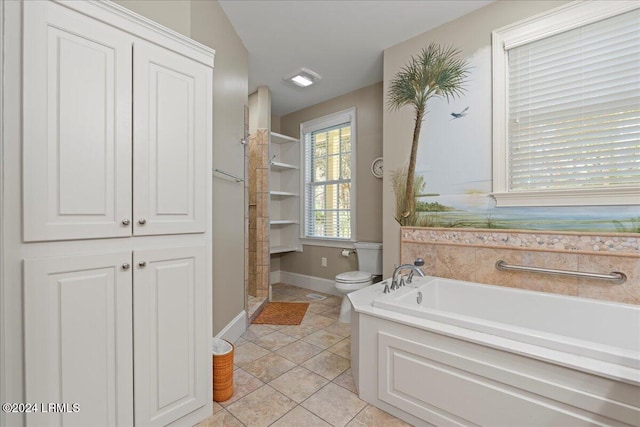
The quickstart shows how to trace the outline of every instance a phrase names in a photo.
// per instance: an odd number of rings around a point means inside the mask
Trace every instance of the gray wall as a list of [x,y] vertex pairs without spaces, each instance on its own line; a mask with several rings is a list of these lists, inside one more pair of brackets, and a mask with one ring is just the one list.
[[[211,0],[169,1],[147,0],[143,1],[119,0],[119,4],[192,38],[216,50],[214,74],[214,134],[213,165],[237,176],[244,176],[244,148],[240,143],[244,128],[244,107],[248,98],[248,52],[217,1]],[[244,218],[240,213],[244,212],[244,189],[242,185],[214,175],[213,188],[213,330],[215,335],[244,310]]]
[[[290,114],[280,117],[281,134],[299,137],[301,123],[352,107],[356,108],[357,143],[356,172],[356,241],[382,242],[382,180],[374,177],[369,169],[373,160],[382,155],[382,83],[377,83]],[[327,247],[304,245],[303,252],[295,252],[272,258],[271,271],[280,270],[323,278],[332,279],[339,273],[356,269],[357,265],[356,254],[347,258],[340,256],[340,249]],[[327,257],[327,267],[321,267],[321,257]]]
[[[497,1],[462,17],[389,48],[384,51],[384,93],[386,94],[389,82],[398,71],[409,61],[410,57],[433,41],[443,45],[452,45],[460,50],[464,58],[474,58],[477,63],[485,64],[482,69],[474,69],[473,74],[478,75],[490,76],[486,81],[470,81],[468,90],[473,90],[475,85],[486,85],[488,95],[484,99],[482,108],[474,109],[480,112],[489,112],[486,125],[490,128],[491,97],[490,93],[491,57],[491,31],[566,3],[566,1],[519,1]],[[383,141],[385,183],[383,191],[383,210],[384,276],[388,277],[392,273],[393,265],[399,263],[400,256],[400,227],[394,218],[395,206],[395,198],[390,181],[390,172],[398,169],[408,162],[414,125],[414,110],[407,107],[399,111],[390,111],[384,108],[383,117],[384,136]],[[477,144],[492,144],[490,131],[486,134],[478,134],[473,142]],[[427,115],[424,127],[436,126]],[[490,163],[490,155],[486,160]]]

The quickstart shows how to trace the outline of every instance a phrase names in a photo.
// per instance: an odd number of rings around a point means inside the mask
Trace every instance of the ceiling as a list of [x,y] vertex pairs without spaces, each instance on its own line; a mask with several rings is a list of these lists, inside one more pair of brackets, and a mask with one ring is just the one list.
[[[373,1],[357,0],[319,0],[315,1],[267,0],[219,0],[220,4],[249,52],[249,93],[254,92],[258,86],[268,86],[272,94],[272,113],[278,115],[287,114],[380,81],[383,76],[383,50],[488,4],[492,0],[377,0]],[[307,88],[299,88],[283,81],[283,77],[296,71],[302,67],[313,70],[323,78],[320,82]]]

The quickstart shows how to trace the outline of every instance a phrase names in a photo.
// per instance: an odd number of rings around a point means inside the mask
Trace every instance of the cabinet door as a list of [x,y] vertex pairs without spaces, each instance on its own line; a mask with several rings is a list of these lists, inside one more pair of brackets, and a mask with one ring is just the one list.
[[162,250],[143,250],[134,252],[134,323],[135,425],[163,426],[207,404],[207,395],[211,380],[208,376],[208,366],[211,362],[208,349],[206,306],[206,272],[205,248],[177,248]]
[[47,1],[25,1],[24,6],[24,54],[23,58],[24,140],[23,182],[24,188],[24,239],[30,241],[126,236],[131,234],[131,158],[132,42],[127,34],[56,3]]
[[26,402],[78,403],[78,413],[70,406],[62,413],[47,413],[48,406],[39,407],[39,413],[26,415],[27,425],[50,426],[133,426],[132,293],[131,253],[127,251],[102,255],[29,259],[24,261],[25,288],[24,297],[25,319],[25,348]]
[[134,49],[134,234],[141,235],[204,232],[206,227],[206,183],[211,174],[207,169],[207,158],[210,154],[209,146],[212,140],[212,70],[208,67],[166,49],[136,40]]

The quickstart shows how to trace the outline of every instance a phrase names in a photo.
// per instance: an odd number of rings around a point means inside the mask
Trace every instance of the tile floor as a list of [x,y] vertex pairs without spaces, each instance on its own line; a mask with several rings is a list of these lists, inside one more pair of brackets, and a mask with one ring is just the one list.
[[350,325],[338,322],[341,298],[329,295],[325,300],[317,301],[306,297],[311,291],[284,284],[274,284],[272,292],[274,301],[311,302],[300,326],[263,325],[251,325],[245,333],[235,344],[234,395],[227,401],[214,404],[213,415],[198,425],[198,427],[271,426],[313,427],[318,426],[375,426],[386,427],[409,426],[402,421],[359,399],[355,391],[350,368]]

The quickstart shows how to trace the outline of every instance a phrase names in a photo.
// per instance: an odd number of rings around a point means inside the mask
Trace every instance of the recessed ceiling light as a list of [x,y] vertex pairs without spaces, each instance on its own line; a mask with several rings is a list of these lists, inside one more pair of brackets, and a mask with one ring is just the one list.
[[314,72],[310,70],[305,68],[301,68],[295,72],[284,77],[284,80],[293,84],[299,87],[306,87],[311,85],[317,82],[321,79],[321,76]]
[[303,75],[297,75],[293,77],[292,76],[291,80],[293,83],[299,86],[304,87],[308,86],[314,83],[312,80]]

